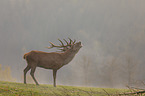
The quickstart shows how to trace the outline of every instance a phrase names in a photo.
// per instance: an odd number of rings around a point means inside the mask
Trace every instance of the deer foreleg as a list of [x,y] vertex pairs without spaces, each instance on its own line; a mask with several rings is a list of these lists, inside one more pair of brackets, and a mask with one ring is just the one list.
[[39,85],[37,81],[34,76],[34,74],[36,67],[32,67],[34,68],[31,68],[31,70],[30,74],[35,82],[37,86],[38,85]]
[[30,70],[30,67],[28,65],[24,70],[24,84],[26,84],[26,75],[29,70]]
[[53,75],[54,83],[53,84],[55,88],[56,86],[56,76],[57,70],[53,70]]

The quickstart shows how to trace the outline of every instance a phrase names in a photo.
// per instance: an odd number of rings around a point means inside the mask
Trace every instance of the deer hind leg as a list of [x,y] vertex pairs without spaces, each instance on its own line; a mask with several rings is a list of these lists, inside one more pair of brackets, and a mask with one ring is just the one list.
[[35,82],[37,86],[38,85],[39,85],[37,81],[34,76],[34,74],[36,67],[31,67],[31,71],[30,74]]
[[30,67],[28,65],[24,70],[24,84],[26,84],[26,75],[29,70],[30,70]]

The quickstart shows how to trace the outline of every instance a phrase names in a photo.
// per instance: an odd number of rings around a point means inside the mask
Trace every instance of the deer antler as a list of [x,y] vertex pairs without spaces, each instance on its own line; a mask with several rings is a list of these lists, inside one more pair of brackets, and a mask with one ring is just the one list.
[[50,47],[46,47],[49,49],[54,47],[58,47],[61,48],[61,46],[58,46],[56,45],[51,42],[48,42],[52,45]]
[[69,45],[69,44],[64,38],[63,40],[67,43],[65,44]]
[[61,42],[62,46],[64,46],[63,42],[59,39],[57,39]]
[[74,39],[73,44],[75,44],[76,40],[75,41]]
[[71,45],[72,40],[69,38],[68,38],[70,41],[69,45],[70,43]]
[[70,48],[67,47],[70,47],[75,44],[76,40],[72,41],[69,37],[68,39],[71,41],[69,43],[67,40],[63,39],[66,43],[68,45],[63,45],[65,44],[61,41],[63,40],[58,39],[61,44],[58,45],[60,46],[53,44],[52,42],[48,42],[52,45],[50,47],[46,47],[49,49],[55,47],[60,49],[58,50],[65,51]]
[[76,41],[75,39],[74,41],[69,38],[68,38],[70,41],[69,45],[70,43],[70,45],[74,45]]

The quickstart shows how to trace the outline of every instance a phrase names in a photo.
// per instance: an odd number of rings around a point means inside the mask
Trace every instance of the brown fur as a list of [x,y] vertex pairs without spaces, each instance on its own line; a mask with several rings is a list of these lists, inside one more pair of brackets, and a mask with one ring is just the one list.
[[34,76],[34,74],[36,67],[39,67],[47,69],[52,69],[53,71],[54,83],[54,87],[56,87],[56,83],[55,78],[56,80],[56,74],[57,70],[61,68],[63,66],[67,64],[73,59],[75,55],[79,50],[82,46],[81,47],[81,42],[77,42],[79,43],[74,44],[71,48],[62,53],[56,52],[51,52],[51,53],[39,51],[32,51],[23,55],[25,56],[22,58],[26,59],[28,65],[27,66],[24,70],[24,82],[26,85],[26,74],[31,68],[31,72],[30,73],[32,77],[36,84],[37,86],[38,84],[38,83]]

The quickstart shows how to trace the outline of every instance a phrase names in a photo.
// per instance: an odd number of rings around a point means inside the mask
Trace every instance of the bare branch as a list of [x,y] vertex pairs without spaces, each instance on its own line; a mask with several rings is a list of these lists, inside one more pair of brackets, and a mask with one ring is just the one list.
[[103,91],[107,93],[108,96],[110,96],[110,95],[104,88]]

